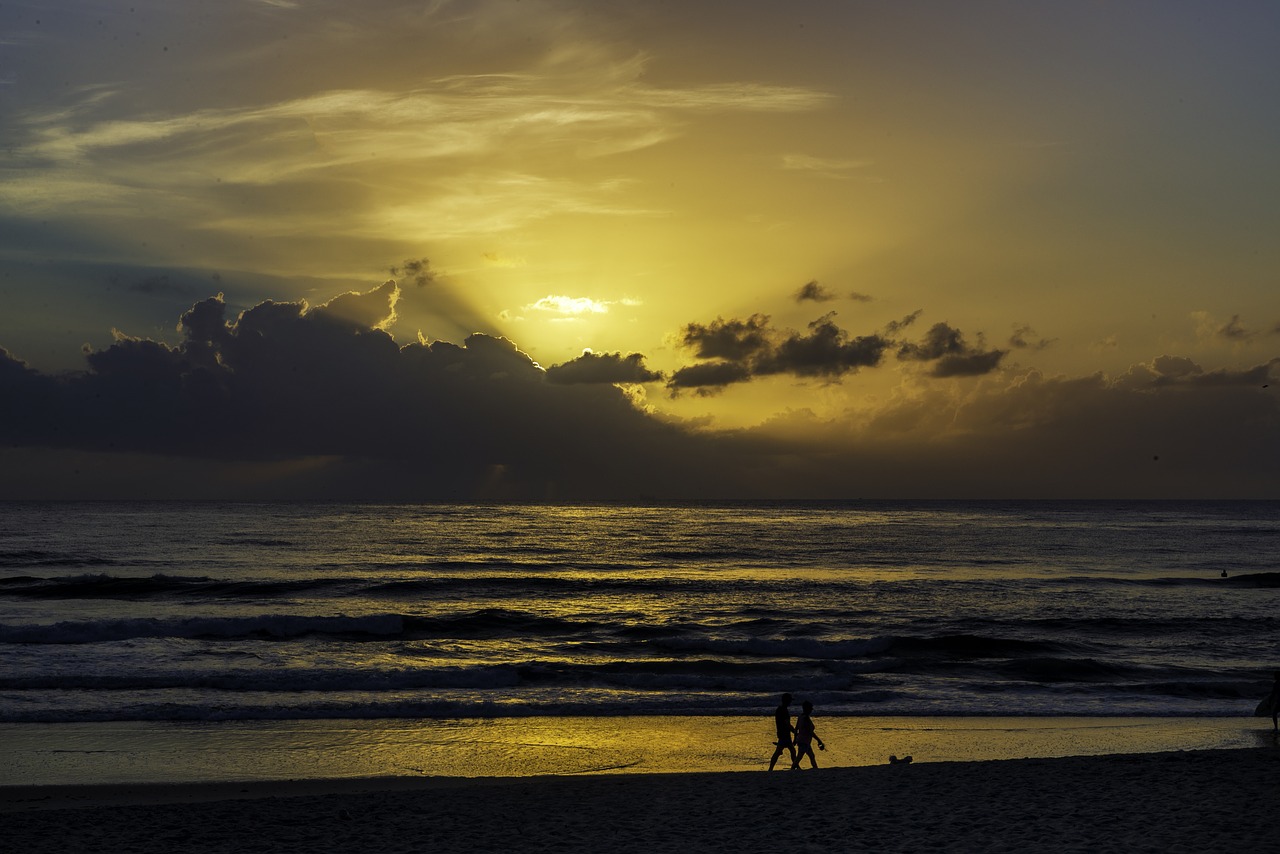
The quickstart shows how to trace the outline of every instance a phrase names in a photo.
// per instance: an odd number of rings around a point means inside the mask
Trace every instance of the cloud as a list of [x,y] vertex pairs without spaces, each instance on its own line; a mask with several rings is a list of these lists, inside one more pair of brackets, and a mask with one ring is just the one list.
[[832,314],[808,324],[808,335],[793,333],[786,336],[768,357],[760,359],[756,366],[757,374],[787,373],[804,376],[838,377],[848,372],[880,364],[885,350],[891,346],[891,341],[878,335],[862,336],[851,338],[832,321]]
[[834,300],[836,297],[815,280],[811,280],[801,287],[794,296],[797,303],[806,301],[823,302]]
[[887,324],[885,328],[888,335],[895,336],[915,323],[923,313],[923,310],[917,310],[897,321],[892,321]]
[[1015,327],[1009,339],[1009,346],[1018,349],[1027,349],[1035,351],[1044,350],[1053,344],[1055,339],[1040,338],[1032,327],[1024,324]]
[[583,297],[572,297],[560,295],[548,295],[525,307],[526,310],[532,310],[572,316],[587,314],[603,314],[609,311],[609,303],[598,301]]
[[516,256],[509,256],[499,252],[486,252],[482,254],[486,264],[491,266],[501,268],[516,268],[526,266],[527,262],[524,257]]
[[1196,333],[1201,339],[1223,341],[1239,344],[1249,341],[1257,336],[1257,332],[1246,327],[1242,322],[1239,314],[1232,315],[1229,320],[1224,322],[1205,311],[1191,312],[1191,317],[1196,323]]
[[977,347],[967,343],[962,332],[945,323],[935,324],[919,342],[902,342],[896,338],[923,314],[918,310],[898,321],[888,322],[884,332],[853,337],[834,322],[834,311],[810,323],[806,333],[773,329],[768,315],[756,314],[744,320],[718,318],[709,324],[689,323],[681,333],[681,342],[698,358],[712,361],[675,370],[667,382],[674,395],[687,388],[706,394],[755,378],[782,374],[835,381],[849,373],[880,366],[887,352],[896,351],[897,360],[932,363],[928,375],[938,378],[981,376],[997,370],[1008,351],[984,349],[980,338]]
[[1241,325],[1239,314],[1232,316],[1230,320],[1218,329],[1217,333],[1219,337],[1231,341],[1242,341],[1253,337],[1254,333],[1248,330]]
[[1168,388],[1183,387],[1224,387],[1231,386],[1255,388],[1267,386],[1280,363],[1280,359],[1242,370],[1220,369],[1207,371],[1189,357],[1163,355],[1148,362],[1135,365],[1117,382],[1132,387],[1163,387]]
[[120,334],[109,347],[86,353],[87,370],[63,376],[36,373],[7,352],[0,353],[0,398],[8,415],[0,425],[0,446],[221,460],[233,465],[304,459],[330,460],[334,471],[375,470],[387,483],[365,483],[364,489],[402,495],[474,497],[481,494],[520,497],[588,496],[604,494],[611,483],[628,483],[638,490],[666,490],[716,456],[697,438],[639,412],[614,386],[601,384],[604,370],[615,369],[614,381],[653,381],[638,355],[608,354],[562,366],[556,383],[509,339],[473,333],[460,344],[440,341],[399,346],[383,329],[394,316],[399,287],[391,281],[368,292],[344,294],[315,307],[303,302],[263,302],[230,319],[221,296],[197,302],[178,322],[183,341],[175,346]]
[[874,299],[872,296],[859,292],[852,292],[848,295],[851,300],[858,302],[870,302]]
[[624,356],[618,352],[597,354],[586,350],[582,355],[567,362],[547,368],[546,377],[549,382],[561,384],[624,383],[646,383],[659,381],[664,377],[661,373],[648,370],[645,366],[643,354],[635,353]]
[[872,165],[870,160],[854,160],[834,158],[825,158],[801,154],[784,154],[781,160],[783,170],[808,172],[832,178],[845,179],[850,178],[850,173],[856,170],[862,170]]
[[983,375],[996,369],[1007,352],[1002,350],[986,350],[968,345],[962,332],[945,323],[936,323],[918,343],[904,343],[899,346],[897,356],[900,361],[930,361],[935,363],[930,373],[938,378]]
[[430,267],[430,263],[427,257],[415,259],[406,259],[399,267],[390,267],[390,274],[394,277],[407,279],[418,287],[424,287],[434,282],[436,277],[435,273]]
[[709,324],[689,323],[682,332],[682,341],[698,358],[717,360],[679,369],[672,374],[667,386],[675,393],[683,389],[698,389],[702,392],[759,377],[781,374],[836,379],[851,371],[878,365],[892,342],[879,335],[852,337],[835,325],[832,313],[810,323],[806,334],[773,330],[768,315],[756,314],[744,320],[718,318]]
[[712,394],[728,385],[747,381],[753,376],[749,366],[740,362],[724,361],[714,361],[682,367],[673,372],[669,385],[673,392],[683,389],[692,389],[701,394]]
[[[1048,377],[1033,371],[963,391],[934,383],[909,390],[869,413],[855,411],[827,422],[799,412],[747,432],[764,445],[770,440],[795,448],[806,442],[813,457],[796,459],[786,469],[795,476],[808,476],[815,495],[823,485],[844,479],[857,495],[907,498],[922,496],[965,498],[1209,498],[1280,497],[1280,461],[1272,451],[1280,420],[1280,396],[1254,381],[1280,376],[1280,359],[1244,369],[1206,372],[1192,371],[1180,356],[1154,360],[1177,376],[1171,380],[1150,363],[1120,376]],[[825,473],[811,462],[821,454]]]
[[[264,301],[231,317],[221,295],[198,301],[179,318],[180,343],[168,344],[117,333],[111,346],[86,352],[84,370],[56,375],[38,372],[0,348],[0,464],[2,497],[221,497],[573,499],[669,497],[1279,497],[1280,463],[1272,452],[1280,421],[1280,358],[1246,367],[1208,368],[1183,355],[1165,354],[1117,376],[1046,377],[1033,370],[980,384],[933,383],[911,373],[885,403],[826,421],[799,410],[747,430],[726,431],[650,416],[613,382],[655,381],[641,354],[591,353],[545,371],[508,338],[474,333],[461,342],[397,343],[383,328],[394,314],[400,287],[390,281],[365,293],[344,293],[322,304]],[[671,385],[702,393],[774,373],[828,378],[879,363],[904,345],[883,335],[850,336],[825,315],[801,331],[775,330],[764,315],[687,326],[691,345],[724,354],[679,369]],[[911,351],[941,367],[951,360],[994,360],[999,352],[969,346],[956,329],[938,323]]]
[[312,311],[312,315],[344,321],[352,330],[386,330],[396,321],[395,307],[400,297],[400,290],[395,281],[389,280],[379,287],[366,293],[351,292],[336,297]]
[[697,358],[742,361],[771,347],[769,339],[772,333],[769,326],[770,320],[767,315],[755,314],[744,320],[732,319],[727,321],[719,317],[709,324],[693,323],[687,324],[682,333],[683,344],[693,350]]
[[[0,203],[32,218],[106,216],[133,221],[153,217],[187,225],[192,232],[281,237],[305,234],[371,239],[419,234],[424,222],[433,223],[433,238],[491,234],[561,213],[649,217],[658,212],[624,202],[619,175],[586,181],[556,165],[655,146],[684,133],[691,120],[731,113],[811,112],[830,102],[830,95],[813,89],[734,81],[677,88],[645,84],[643,57],[623,58],[603,49],[580,52],[576,61],[540,62],[522,56],[527,68],[509,73],[412,78],[412,86],[372,85],[332,88],[285,75],[293,84],[265,88],[275,96],[227,107],[223,94],[169,99],[162,105],[134,104],[125,88],[85,92],[72,108],[18,110],[6,128],[5,143],[11,158],[26,165],[0,183]],[[413,24],[426,38],[448,40],[462,23]],[[495,164],[510,151],[522,152],[517,170]],[[359,26],[343,32],[311,37],[360,40]],[[545,24],[540,36],[553,43],[568,36]]]

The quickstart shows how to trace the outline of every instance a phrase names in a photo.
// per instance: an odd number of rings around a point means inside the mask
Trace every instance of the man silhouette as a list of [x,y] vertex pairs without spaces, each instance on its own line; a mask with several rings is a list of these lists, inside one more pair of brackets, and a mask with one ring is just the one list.
[[792,736],[795,730],[791,723],[789,708],[792,698],[788,692],[781,696],[781,702],[775,711],[775,719],[777,739],[775,743],[776,748],[769,764],[769,771],[773,770],[784,751],[789,752],[793,765],[796,761],[796,756]]

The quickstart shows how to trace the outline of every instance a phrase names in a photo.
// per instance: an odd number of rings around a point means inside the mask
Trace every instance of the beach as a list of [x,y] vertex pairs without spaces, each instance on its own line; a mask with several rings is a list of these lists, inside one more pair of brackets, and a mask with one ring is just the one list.
[[[585,507],[214,505],[10,505],[0,522],[0,648],[0,852],[231,852],[810,851],[1210,851],[1272,849],[1277,741],[1253,709],[1271,687],[1278,588],[1269,583],[1277,532],[1272,505],[804,505]],[[767,770],[776,731],[771,713],[784,690],[816,707],[820,770]]]
[[866,766],[799,771],[464,778],[436,777],[97,787],[7,787],[0,791],[4,849],[17,852],[245,852],[600,851],[976,851],[1186,852],[1266,850],[1273,845],[1277,826],[1274,810],[1280,751],[1264,748]]

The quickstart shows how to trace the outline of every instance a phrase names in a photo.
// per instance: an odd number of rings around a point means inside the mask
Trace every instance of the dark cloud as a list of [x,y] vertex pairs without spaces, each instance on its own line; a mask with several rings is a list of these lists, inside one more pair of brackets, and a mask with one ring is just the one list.
[[669,381],[669,386],[674,392],[683,389],[694,389],[701,394],[714,393],[714,390],[732,384],[747,381],[753,376],[748,365],[740,362],[714,361],[683,367],[675,371]]
[[648,370],[644,364],[644,355],[635,352],[624,357],[620,352],[599,354],[587,351],[575,359],[547,368],[546,377],[549,382],[561,384],[628,383],[636,384],[660,381],[664,378],[661,373]]
[[874,299],[872,296],[858,292],[850,292],[849,298],[858,302],[870,302]]
[[795,332],[783,333],[771,327],[767,316],[757,314],[745,321],[719,319],[709,325],[691,324],[686,326],[683,340],[699,357],[716,359],[706,363],[684,367],[674,372],[668,384],[673,392],[691,388],[705,391],[758,377],[782,374],[833,379],[861,368],[878,365],[892,342],[878,335],[851,338],[835,324],[833,312],[811,323],[806,334]]
[[1191,387],[1258,387],[1268,384],[1280,365],[1280,358],[1245,370],[1234,370],[1222,369],[1206,371],[1197,363],[1188,358],[1165,355],[1155,358],[1151,363],[1133,366],[1122,380],[1132,386]]
[[689,323],[681,334],[684,345],[693,350],[697,358],[742,361],[770,348],[770,320],[767,315],[755,314],[745,320],[732,319],[727,321],[719,318],[709,324]]
[[1053,344],[1055,339],[1047,339],[1039,337],[1033,328],[1028,325],[1022,325],[1015,328],[1009,339],[1009,345],[1016,349],[1029,349],[1035,351],[1044,350]]
[[779,478],[808,477],[814,494],[842,479],[854,495],[889,497],[1014,498],[1280,498],[1280,459],[1273,451],[1280,424],[1280,396],[1255,382],[1261,377],[1280,378],[1280,359],[1239,371],[1183,372],[1175,359],[1164,362],[1179,375],[1170,382],[1153,364],[1139,366],[1123,376],[1046,377],[1035,371],[957,394],[942,385],[925,385],[866,416],[855,412],[826,422],[800,412],[748,431],[765,448],[770,440],[788,446],[808,445],[809,453],[781,461]]
[[803,376],[837,377],[851,371],[878,365],[891,342],[877,335],[851,338],[833,322],[833,314],[810,323],[808,335],[792,333],[780,342],[769,356],[760,359],[756,365],[756,374],[788,373]]
[[795,302],[813,301],[816,302],[825,302],[834,300],[836,297],[825,288],[817,280],[811,280],[802,286],[795,295]]
[[950,354],[939,358],[929,373],[935,377],[942,378],[985,375],[995,370],[1007,352],[998,351],[977,352],[964,354]]
[[1130,372],[1130,376],[1139,371],[1145,371],[1152,375],[1156,381],[1163,382],[1171,381],[1175,382],[1202,373],[1203,369],[1199,365],[1189,358],[1164,355],[1153,360],[1149,366],[1135,366]]
[[886,352],[896,349],[899,361],[933,362],[929,375],[940,378],[986,375],[997,369],[1008,351],[984,349],[967,343],[962,332],[945,323],[935,324],[919,342],[897,342],[892,336],[913,324],[922,312],[918,311],[887,325],[887,333],[852,337],[834,323],[834,312],[810,323],[807,333],[783,332],[771,328],[768,316],[757,314],[744,321],[719,319],[708,325],[690,324],[685,327],[683,341],[698,357],[715,360],[675,371],[667,384],[674,394],[688,388],[707,390],[766,376],[785,374],[834,380],[861,369],[880,366]]
[[[381,328],[393,315],[398,288],[388,283],[365,294],[345,294],[315,308],[300,302],[263,302],[230,319],[220,296],[203,300],[184,313],[178,325],[184,340],[176,346],[120,335],[110,347],[86,353],[87,369],[59,376],[34,372],[7,352],[0,353],[0,446],[54,449],[87,453],[215,460],[258,467],[291,461],[321,460],[330,472],[379,471],[383,493],[411,497],[597,497],[623,483],[638,491],[673,492],[676,484],[698,476],[717,454],[704,440],[642,413],[613,385],[553,384],[532,359],[508,339],[475,333],[459,345],[441,341],[400,346]],[[592,367],[611,364],[642,376],[643,365],[632,359],[604,357]]]
[[430,267],[430,263],[427,257],[415,259],[406,259],[401,265],[391,267],[389,271],[393,277],[406,280],[421,288],[433,283],[436,277],[435,273]]
[[905,343],[900,346],[897,357],[902,360],[931,361],[950,355],[961,355],[968,352],[968,348],[964,342],[963,335],[960,331],[945,323],[936,323],[928,331],[919,343]]
[[[1279,358],[1247,368],[1209,369],[1184,356],[1164,355],[1116,377],[1047,378],[1034,371],[973,387],[923,382],[877,409],[825,420],[797,411],[750,430],[715,432],[650,416],[611,383],[557,383],[510,339],[477,333],[460,342],[397,344],[382,327],[394,316],[397,288],[389,283],[367,293],[343,295],[322,305],[268,301],[232,316],[221,296],[199,301],[180,317],[181,342],[172,345],[118,334],[111,346],[86,352],[83,370],[43,374],[0,348],[0,497],[238,497],[428,499],[768,498],[945,497],[1279,497],[1280,463],[1273,446],[1280,429]],[[800,332],[772,331],[765,318],[718,322],[718,329],[761,335],[763,345],[740,347],[744,359],[712,359],[677,370],[672,386],[705,393],[772,372],[822,377],[873,365],[902,346],[883,335],[850,337],[827,315]],[[938,373],[988,371],[1001,353],[967,345],[957,331],[942,323],[912,347]],[[565,363],[583,372],[616,368],[646,370],[638,356],[615,353]]]
[[915,311],[898,321],[891,321],[886,326],[886,334],[893,336],[897,335],[907,328],[914,324],[923,313],[922,309]]
[[1217,335],[1224,339],[1232,341],[1242,341],[1253,337],[1254,333],[1244,327],[1241,323],[1239,314],[1232,316],[1230,320],[1217,330]]
[[318,317],[346,325],[348,329],[354,332],[370,329],[386,329],[395,319],[395,307],[400,294],[396,281],[387,281],[381,286],[366,293],[350,292],[336,297],[325,304],[308,312]]
[[924,361],[935,362],[930,374],[939,378],[983,375],[995,370],[1008,351],[998,350],[984,350],[981,346],[973,347],[966,342],[963,333],[946,323],[938,323],[932,326],[921,341],[901,344],[898,349],[898,359],[905,361]]

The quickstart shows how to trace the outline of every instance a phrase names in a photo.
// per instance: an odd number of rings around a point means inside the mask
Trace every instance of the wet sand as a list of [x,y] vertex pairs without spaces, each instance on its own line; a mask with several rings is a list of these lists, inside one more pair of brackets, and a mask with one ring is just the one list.
[[[194,783],[437,776],[508,777],[556,775],[747,771],[764,769],[773,750],[773,720],[762,717],[669,716],[457,719],[453,720],[344,720],[0,724],[5,761],[0,763],[0,785]],[[1270,741],[1270,721],[1252,718],[928,717],[818,717],[814,719],[828,750],[817,755],[823,768],[886,764],[889,755],[912,755],[922,763],[1266,746]]]

